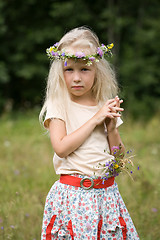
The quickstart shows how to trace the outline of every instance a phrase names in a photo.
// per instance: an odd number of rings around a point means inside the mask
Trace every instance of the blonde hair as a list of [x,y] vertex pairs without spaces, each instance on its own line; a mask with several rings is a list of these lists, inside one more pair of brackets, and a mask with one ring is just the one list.
[[[39,116],[40,122],[43,122],[43,117],[47,109],[48,103],[53,104],[53,102],[66,114],[67,111],[65,111],[69,106],[70,97],[66,86],[63,74],[63,64],[62,60],[56,60],[52,62],[49,73],[48,78],[46,90],[46,95],[44,103]],[[115,74],[110,65],[106,59],[100,59],[99,62],[94,63],[96,67],[96,73],[95,80],[94,84],[92,88],[93,93],[98,104],[101,105],[108,99],[112,98],[116,96],[118,90],[118,86],[115,78]],[[87,48],[88,54],[95,54],[97,49],[100,45],[99,40],[96,34],[88,28],[84,27],[80,27],[72,30],[65,34],[61,39],[58,44],[58,49],[61,50],[71,46],[77,48],[75,47]]]

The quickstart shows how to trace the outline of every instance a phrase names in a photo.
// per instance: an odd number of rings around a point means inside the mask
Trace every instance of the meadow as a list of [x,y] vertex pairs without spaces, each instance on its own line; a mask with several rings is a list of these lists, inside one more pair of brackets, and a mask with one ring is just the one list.
[[[0,240],[39,240],[40,238],[44,204],[47,193],[54,182],[59,177],[55,175],[52,162],[53,152],[48,135],[39,124],[38,119],[38,110],[24,113],[20,112],[1,116],[0,121]],[[139,234],[141,240],[160,240],[160,206],[159,202],[160,196],[160,164],[159,160],[160,142],[159,116],[154,116],[148,122],[140,121],[134,121],[127,117],[124,118],[124,123],[120,128],[120,133],[126,148],[136,155],[134,158],[134,168],[133,175],[134,181],[125,173],[117,177],[116,181],[118,182],[120,191]],[[136,169],[139,165],[139,170]]]

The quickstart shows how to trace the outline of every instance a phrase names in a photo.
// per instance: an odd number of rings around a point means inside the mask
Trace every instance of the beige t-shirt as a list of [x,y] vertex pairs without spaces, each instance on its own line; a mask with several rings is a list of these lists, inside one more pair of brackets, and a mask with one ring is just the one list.
[[[59,158],[55,152],[53,159],[53,162],[56,174],[72,174],[76,173],[84,175],[93,176],[94,174],[99,177],[100,171],[98,167],[98,163],[104,164],[114,157],[108,153],[110,152],[106,135],[107,133],[104,124],[100,124],[102,125],[97,126],[94,130],[82,145],[77,149],[65,158]],[[46,116],[44,121],[44,125],[47,129],[51,118],[58,118],[64,121],[66,125],[67,135],[73,132],[80,127],[91,118],[96,114],[99,109],[99,106],[89,106],[81,105],[72,101],[71,101],[67,116],[69,117],[64,116],[64,114],[60,109],[56,109],[56,106],[52,104],[48,105]],[[121,118],[117,118],[117,122],[116,127],[119,127],[123,122]]]

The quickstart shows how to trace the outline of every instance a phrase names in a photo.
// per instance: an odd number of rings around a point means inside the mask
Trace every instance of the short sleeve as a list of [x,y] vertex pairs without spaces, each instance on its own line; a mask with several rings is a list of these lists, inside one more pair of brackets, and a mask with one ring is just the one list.
[[123,121],[119,116],[117,119],[116,128],[118,128],[123,122]]
[[65,121],[64,113],[63,112],[61,108],[56,105],[56,103],[53,103],[49,102],[47,106],[47,109],[45,118],[43,124],[46,129],[50,128],[49,127],[49,124],[51,120],[52,119],[56,118]]

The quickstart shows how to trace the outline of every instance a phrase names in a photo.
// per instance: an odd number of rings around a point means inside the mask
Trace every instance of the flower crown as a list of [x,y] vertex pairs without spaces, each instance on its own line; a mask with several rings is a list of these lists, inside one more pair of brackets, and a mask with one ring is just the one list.
[[73,54],[66,53],[66,52],[62,50],[63,51],[58,50],[58,44],[59,44],[58,42],[51,46],[51,47],[46,49],[47,56],[48,56],[50,60],[61,60],[65,61],[65,66],[67,66],[67,59],[73,59],[77,60],[80,59],[85,60],[87,61],[87,65],[90,66],[95,60],[95,62],[99,62],[99,59],[102,59],[103,56],[112,56],[111,48],[112,49],[114,45],[113,43],[112,43],[106,46],[103,44],[101,44],[101,46],[97,48],[97,52],[95,54],[89,55],[84,55],[86,54],[82,51],[76,52],[75,55]]

